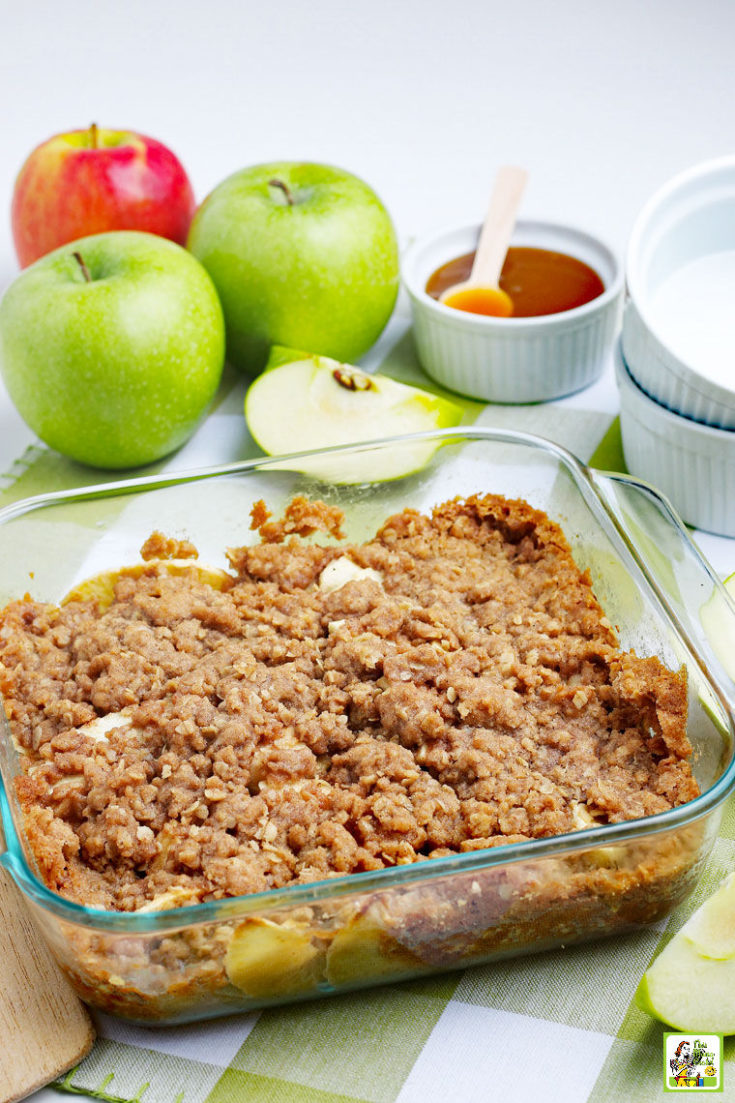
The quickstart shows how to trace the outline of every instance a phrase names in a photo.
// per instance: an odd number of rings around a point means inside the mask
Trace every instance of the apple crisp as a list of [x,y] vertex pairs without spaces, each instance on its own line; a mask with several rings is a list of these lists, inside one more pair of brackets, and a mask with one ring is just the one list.
[[22,598],[0,612],[0,690],[24,771],[17,784],[28,836],[42,876],[51,889],[88,906],[126,911],[157,910],[567,833],[662,812],[699,794],[689,763],[685,675],[623,650],[557,524],[525,503],[487,494],[444,503],[426,517],[409,508],[388,520],[374,538],[363,544],[306,542],[318,529],[339,538],[341,516],[335,507],[295,498],[281,521],[271,521],[263,502],[252,509],[261,543],[228,551],[230,572],[198,566],[192,546],[155,534],[145,543],[145,563],[120,572],[99,589],[79,587],[61,607]]

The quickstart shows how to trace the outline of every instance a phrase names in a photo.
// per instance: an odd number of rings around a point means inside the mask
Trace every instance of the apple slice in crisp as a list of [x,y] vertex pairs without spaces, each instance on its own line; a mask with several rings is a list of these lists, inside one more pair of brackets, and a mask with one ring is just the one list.
[[[271,455],[309,450],[425,431],[459,424],[463,411],[449,400],[378,374],[368,374],[355,367],[329,358],[274,346],[266,369],[251,385],[245,398],[245,416],[251,433],[262,450]],[[374,482],[399,478],[419,470],[427,463],[439,445],[425,441],[349,456],[298,462],[298,469],[323,480],[341,483]]]
[[374,979],[398,979],[420,970],[421,964],[418,958],[398,943],[382,925],[378,915],[367,912],[359,914],[337,932],[328,949],[326,963],[328,981],[335,987],[362,983]]
[[266,919],[248,918],[235,929],[225,957],[225,969],[230,982],[250,997],[262,999],[293,996],[315,990],[324,976],[324,950],[308,928],[274,923]]
[[113,602],[116,582],[123,577],[138,578],[152,566],[162,567],[171,575],[193,577],[217,590],[222,590],[230,578],[226,571],[218,568],[201,565],[188,559],[157,559],[127,567],[105,571],[84,580],[72,588],[61,601],[62,606],[74,601],[96,601],[100,613],[104,612]]
[[679,1030],[734,1034],[735,1030],[735,874],[730,874],[712,896],[698,909],[658,956],[644,975],[636,994],[636,1001],[643,1010]]

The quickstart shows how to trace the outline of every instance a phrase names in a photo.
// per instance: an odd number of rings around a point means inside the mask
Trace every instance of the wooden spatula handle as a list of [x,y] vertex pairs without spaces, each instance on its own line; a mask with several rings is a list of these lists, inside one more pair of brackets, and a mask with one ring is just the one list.
[[51,1081],[78,1062],[92,1047],[94,1032],[89,1015],[55,962],[26,909],[21,895],[4,869],[0,869],[0,1103],[18,1100]]
[[468,282],[489,287],[497,287],[499,278],[515,223],[516,215],[526,183],[528,174],[525,169],[515,166],[503,166],[498,171],[494,185],[489,208],[480,237],[470,277]]

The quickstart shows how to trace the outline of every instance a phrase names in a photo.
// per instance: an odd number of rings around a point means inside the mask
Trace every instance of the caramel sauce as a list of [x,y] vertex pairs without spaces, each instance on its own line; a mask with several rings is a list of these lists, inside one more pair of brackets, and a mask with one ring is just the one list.
[[[578,307],[596,298],[605,291],[603,282],[595,270],[575,257],[554,251],[524,246],[509,248],[499,280],[499,287],[509,295],[513,303],[513,317],[531,317],[557,313]],[[427,281],[426,292],[437,300],[446,289],[469,278],[475,253],[469,253],[452,260],[437,269]]]
[[445,305],[468,312],[498,317],[510,317],[513,312],[513,303],[509,296],[499,288],[495,288],[479,286],[465,286],[447,296],[444,300]]

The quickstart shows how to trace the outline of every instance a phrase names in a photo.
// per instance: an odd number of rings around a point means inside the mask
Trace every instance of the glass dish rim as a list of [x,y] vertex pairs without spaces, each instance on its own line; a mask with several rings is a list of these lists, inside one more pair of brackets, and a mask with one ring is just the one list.
[[[6,868],[21,891],[34,903],[68,922],[101,932],[147,934],[243,917],[258,911],[313,905],[340,897],[410,886],[457,873],[466,874],[521,861],[571,854],[591,847],[615,845],[685,827],[721,805],[735,785],[735,750],[723,774],[701,795],[668,811],[627,821],[404,865],[357,873],[154,912],[121,912],[94,908],[71,901],[46,887],[27,863],[14,822],[4,784],[0,777],[0,867]],[[0,508],[0,525],[44,507],[72,502],[115,497],[260,470],[288,471],[291,461],[390,447],[421,441],[437,441],[437,446],[475,441],[494,441],[527,446],[555,457],[566,468],[593,513],[604,515],[603,526],[611,526],[635,561],[664,612],[696,662],[728,719],[731,739],[735,739],[735,712],[717,676],[704,667],[698,650],[602,493],[599,484],[606,481],[627,485],[652,497],[707,576],[730,604],[726,591],[665,496],[648,482],[622,473],[599,471],[581,462],[571,451],[546,438],[518,430],[462,426],[279,455],[258,457],[228,464],[140,476],[32,496]]]

